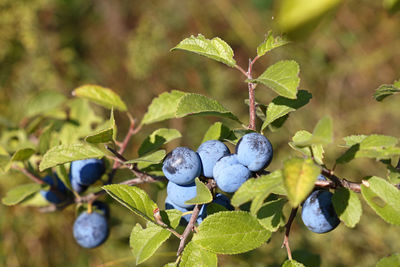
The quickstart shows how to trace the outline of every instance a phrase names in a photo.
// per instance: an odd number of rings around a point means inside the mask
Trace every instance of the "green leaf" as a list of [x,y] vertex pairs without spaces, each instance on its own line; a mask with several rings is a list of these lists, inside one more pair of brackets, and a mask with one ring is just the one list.
[[55,91],[41,91],[28,101],[26,114],[29,118],[30,117],[41,114],[54,109],[61,105],[66,100],[65,96]]
[[286,38],[282,38],[281,36],[274,37],[272,33],[272,31],[269,31],[265,39],[257,48],[257,54],[259,57],[264,55],[269,51],[270,51],[275,48],[277,48],[281,46],[283,46],[289,43],[289,42]]
[[346,144],[345,145],[346,147],[350,147],[357,144],[361,143],[367,136],[365,135],[353,135],[345,137],[342,139],[344,140]]
[[288,198],[292,206],[293,207],[297,207],[309,194],[312,190],[314,186],[314,182],[317,180],[317,176],[320,174],[321,170],[319,166],[315,165],[312,159],[293,158],[285,161],[282,173],[283,175],[283,182],[286,189]]
[[6,193],[6,196],[2,198],[2,203],[5,205],[10,206],[15,205],[26,199],[30,196],[37,192],[41,189],[41,185],[36,183],[29,183],[31,184],[26,184],[15,187]]
[[270,201],[266,203],[264,203],[260,209],[257,214],[257,219],[258,217],[259,221],[263,227],[272,232],[276,232],[279,228],[280,227],[285,225],[285,222],[284,217],[282,211],[283,207],[286,202],[286,200],[282,199],[277,199],[279,200]]
[[82,98],[87,99],[97,104],[109,109],[115,108],[122,111],[126,111],[127,109],[126,105],[116,93],[110,89],[96,85],[92,85],[84,85],[74,90],[72,93],[74,96]]
[[168,119],[175,118],[176,112],[180,99],[187,93],[175,90],[170,91],[172,92],[166,92],[161,94],[156,98],[153,99],[149,107],[147,112],[144,116],[141,123],[144,124],[149,124],[161,121]]
[[39,138],[38,151],[41,155],[45,154],[46,152],[50,147],[51,141],[51,137],[53,126],[53,124],[50,124],[44,128]]
[[[136,265],[140,264],[150,258],[163,243],[170,237],[171,233],[167,230],[159,225],[155,224],[149,221],[146,228],[144,229],[139,225],[141,224],[136,224],[132,230],[130,237],[130,246],[134,255],[136,258]],[[181,215],[176,216],[176,212],[173,210],[169,210],[163,213],[167,218],[170,223],[171,227],[175,228],[179,223]]]
[[104,154],[103,151],[96,147],[88,144],[82,143],[76,143],[72,144],[69,144],[56,146],[47,151],[39,165],[39,170],[42,171],[49,168],[62,164],[70,162],[77,160],[92,158],[99,158],[105,155]]
[[332,125],[332,121],[330,117],[326,116],[320,120],[314,128],[312,136],[308,139],[304,139],[299,142],[293,142],[294,145],[299,147],[303,147],[320,144],[323,145],[331,143],[333,138]]
[[348,162],[355,158],[365,158],[387,159],[393,156],[400,155],[400,147],[394,147],[398,142],[397,138],[391,136],[379,135],[373,134],[375,135],[364,136],[354,136],[346,137],[346,146],[353,144],[346,152],[335,161],[340,164]]
[[35,152],[35,150],[31,148],[24,148],[16,151],[11,158],[11,161],[24,161],[30,158]]
[[172,263],[168,263],[163,266],[164,267],[177,267],[177,264],[174,262],[170,262]]
[[149,221],[155,222],[153,211],[158,207],[150,198],[147,193],[138,187],[120,184],[113,184],[111,185],[107,185],[102,187],[106,192],[116,200],[129,209],[138,215]]
[[267,230],[261,225],[256,217],[247,212],[241,211],[231,211],[227,212],[218,212],[206,217],[206,219],[202,222],[198,228],[198,232],[193,237],[193,241],[202,248],[218,254],[238,254],[252,250],[260,246],[268,240],[271,234],[271,232]]
[[198,37],[192,36],[183,40],[175,47],[171,49],[171,51],[177,49],[193,52],[200,55],[205,56],[212,59],[223,63],[231,67],[233,67],[237,64],[233,57],[234,55],[232,48],[224,41],[220,38],[216,37],[212,39],[207,39],[202,35],[198,33]]
[[232,133],[232,131],[226,126],[220,122],[217,122],[212,125],[209,128],[203,138],[202,143],[209,140],[218,140],[222,141],[228,138]]
[[362,206],[360,201],[356,193],[346,188],[338,188],[335,192],[332,198],[333,205],[337,215],[339,216],[340,220],[344,222],[347,227],[354,228],[359,221],[362,214]]
[[191,115],[209,115],[223,117],[231,119],[236,121],[240,123],[239,119],[215,100],[198,94],[185,94],[180,100],[176,112],[176,117],[179,118],[185,117]]
[[216,254],[203,249],[194,242],[189,242],[186,246],[183,252],[179,267],[194,267],[192,266],[201,267],[217,267],[217,263],[218,261],[217,256]]
[[282,267],[306,267],[303,264],[298,262],[294,260],[287,260],[283,263]]
[[255,79],[249,80],[251,82],[255,82],[260,83],[270,88],[280,95],[292,99],[296,99],[297,91],[299,85],[300,79],[298,76],[299,72],[299,66],[296,61],[283,60],[285,61],[280,61],[269,67],[265,72]]
[[125,162],[125,164],[137,163],[142,162],[150,163],[154,164],[159,163],[163,160],[166,154],[166,151],[164,150],[159,150],[150,154],[143,156],[139,158],[130,160]]
[[140,224],[136,224],[132,230],[130,237],[130,246],[133,253],[136,258],[136,265],[137,265],[145,261],[152,256],[161,245],[168,239],[171,234],[170,232],[155,224],[148,221],[146,229],[143,229]]
[[73,191],[70,181],[70,179],[67,171],[64,165],[58,165],[56,168],[56,173],[59,178],[70,191]]
[[304,155],[310,157],[314,156],[315,161],[319,164],[323,166],[324,151],[323,146],[320,144],[316,145],[312,145],[308,147],[297,146],[294,144],[298,143],[302,143],[305,141],[310,140],[311,137],[312,139],[312,134],[307,131],[303,130],[296,132],[292,139],[292,142],[289,142],[289,146],[295,150],[300,152]]
[[213,199],[212,195],[210,191],[204,183],[202,182],[197,178],[195,179],[196,187],[196,196],[193,198],[189,200],[185,201],[185,204],[190,205],[201,204],[205,204],[211,202]]
[[268,106],[266,114],[266,119],[262,126],[262,131],[270,124],[280,118],[302,107],[307,104],[312,97],[312,94],[304,90],[299,90],[297,94],[297,99],[291,99],[280,96],[276,97]]
[[376,267],[396,267],[400,266],[400,253],[396,253],[392,255],[391,256],[385,257],[379,260],[379,261],[376,265]]
[[367,180],[369,186],[361,185],[361,192],[363,197],[371,208],[384,220],[389,223],[396,225],[400,225],[400,191],[395,187],[382,178],[376,177],[375,176]]
[[161,128],[156,130],[144,140],[140,147],[138,151],[139,156],[141,156],[154,151],[158,149],[164,145],[165,144],[173,140],[181,137],[181,135],[179,131],[175,129],[174,129]]
[[325,14],[336,7],[342,0],[320,0],[316,1],[302,0],[283,0],[279,2],[279,10],[277,16],[277,22],[279,27],[282,32],[291,34],[292,35],[303,35],[307,32],[316,27],[317,23],[323,18]]
[[387,97],[398,93],[400,92],[400,88],[393,85],[385,84],[383,85],[382,85],[375,91],[374,95],[373,95],[376,101],[381,101]]
[[241,186],[234,194],[231,200],[231,204],[237,207],[247,202],[259,197],[266,197],[262,201],[272,193],[276,193],[276,189],[282,186],[283,182],[282,181],[282,174],[279,170],[271,173],[267,175],[263,175],[257,178],[258,179],[253,178],[249,179],[244,183]]
[[96,133],[90,135],[85,138],[85,141],[89,143],[107,143],[112,141],[116,139],[117,130],[115,122],[113,109],[111,109],[111,111],[110,120],[105,123]]
[[10,156],[6,155],[0,155],[0,173],[4,173],[8,171],[11,166]]

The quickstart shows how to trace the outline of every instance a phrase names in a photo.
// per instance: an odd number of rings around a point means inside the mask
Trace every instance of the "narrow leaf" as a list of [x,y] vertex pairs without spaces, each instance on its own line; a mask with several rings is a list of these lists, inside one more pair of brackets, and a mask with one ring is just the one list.
[[29,183],[31,184],[26,184],[15,187],[6,193],[5,197],[2,198],[2,203],[5,205],[10,206],[15,205],[19,203],[27,198],[37,192],[41,189],[41,185],[36,183]]
[[141,123],[144,124],[149,124],[161,121],[168,119],[174,118],[177,108],[179,101],[186,93],[177,90],[173,90],[173,91],[160,94],[157,98],[154,98],[148,109],[147,113],[144,116]]
[[332,121],[330,117],[326,116],[320,120],[314,128],[312,136],[308,139],[303,140],[299,142],[294,142],[294,146],[295,145],[299,147],[304,147],[308,146],[321,144],[322,145],[328,144],[332,142],[333,138]]
[[231,211],[227,212],[221,212],[215,213],[209,216],[202,222],[198,228],[198,232],[194,236],[192,240],[202,248],[217,254],[238,254],[252,250],[262,245],[269,239],[271,232],[265,229],[254,216],[247,212],[241,211]]
[[383,85],[382,85],[375,91],[374,95],[373,95],[376,101],[381,101],[387,97],[398,93],[400,92],[400,87],[396,87],[395,85],[385,84]]
[[283,46],[289,43],[289,42],[286,38],[282,38],[281,36],[274,37],[272,33],[272,31],[269,31],[265,39],[257,48],[257,54],[259,57],[264,55],[269,51],[270,51],[275,48],[277,48],[281,46]]
[[116,200],[129,209],[138,215],[149,221],[155,222],[153,212],[157,207],[157,206],[150,198],[147,193],[138,187],[120,184],[114,184],[108,185],[102,187],[106,192]]
[[96,85],[92,85],[88,84],[90,85],[85,85],[78,88],[73,91],[72,94],[77,97],[84,98],[89,100],[108,109],[115,108],[122,111],[126,111],[127,109],[126,105],[116,93],[111,89]]
[[201,182],[198,178],[195,179],[196,189],[196,195],[195,197],[191,199],[186,201],[185,204],[190,205],[201,204],[205,204],[211,202],[213,199],[212,195],[210,191],[205,184]]
[[49,168],[72,161],[85,159],[92,158],[98,158],[104,156],[104,153],[98,148],[94,146],[88,144],[82,143],[76,143],[72,144],[69,144],[56,146],[47,151],[39,165],[39,170],[42,171]]
[[100,130],[96,131],[96,133],[90,135],[85,138],[85,141],[91,143],[107,143],[112,141],[115,140],[116,136],[116,132],[117,130],[115,122],[113,109],[111,109],[111,113],[110,120],[105,123],[101,128]]
[[16,151],[11,158],[11,161],[24,161],[30,158],[35,152],[35,150],[31,148],[24,148]]
[[217,261],[218,263],[217,255],[214,253],[203,249],[194,242],[189,242],[184,249],[179,267],[194,267],[192,266],[201,267],[217,267]]
[[207,39],[202,35],[198,33],[198,37],[192,36],[183,40],[175,47],[170,50],[174,50],[178,49],[193,52],[198,54],[212,59],[223,63],[231,67],[235,66],[236,62],[233,57],[234,55],[232,48],[224,41],[220,38],[216,37],[212,39]]
[[144,140],[140,147],[138,151],[139,156],[141,156],[154,151],[158,149],[164,145],[165,144],[173,140],[181,137],[181,135],[179,131],[175,129],[174,129],[161,128],[156,130]]
[[150,154],[143,156],[139,158],[130,160],[125,162],[125,164],[136,163],[143,162],[155,164],[160,163],[164,158],[166,154],[166,151],[164,150],[159,150]]
[[56,173],[58,177],[70,191],[73,191],[70,181],[70,179],[67,171],[64,165],[62,164],[63,165],[58,165],[56,168]]
[[41,155],[45,154],[50,147],[52,130],[53,128],[53,124],[46,126],[43,130],[39,138],[38,151]]
[[256,79],[249,80],[252,82],[260,83],[270,88],[280,95],[292,99],[296,99],[297,89],[299,85],[300,79],[298,76],[299,72],[299,65],[294,61],[290,61],[286,60],[284,61],[280,61],[271,66],[262,74]]
[[292,206],[293,207],[297,207],[308,195],[312,191],[313,187],[318,175],[320,174],[321,170],[319,166],[315,165],[312,159],[292,158],[284,162],[283,172],[283,179],[284,185],[286,189],[288,198]]
[[299,90],[297,94],[297,99],[291,99],[280,96],[276,97],[268,106],[266,114],[266,119],[262,126],[262,131],[269,125],[276,120],[302,107],[307,104],[312,97],[311,93],[304,90]]
[[231,119],[236,121],[240,123],[239,119],[229,111],[223,107],[220,103],[213,99],[211,99],[202,95],[196,94],[185,94],[180,100],[176,112],[176,117],[179,118],[185,117],[191,115],[209,115],[223,117]]
[[360,201],[356,193],[346,188],[338,188],[335,192],[332,198],[333,205],[337,215],[339,216],[340,220],[344,222],[347,227],[354,228],[359,221],[362,214],[362,206]]
[[361,185],[361,192],[363,197],[371,208],[384,220],[389,223],[396,225],[400,225],[400,191],[395,187],[382,178],[376,177],[375,176],[367,180],[369,185],[370,186]]

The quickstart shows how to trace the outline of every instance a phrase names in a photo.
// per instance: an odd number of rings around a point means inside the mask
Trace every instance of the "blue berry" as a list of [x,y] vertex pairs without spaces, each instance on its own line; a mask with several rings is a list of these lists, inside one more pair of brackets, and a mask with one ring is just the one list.
[[236,155],[230,155],[220,159],[215,165],[213,171],[214,178],[218,186],[221,190],[225,192],[232,193],[236,191],[251,175],[251,173],[249,169],[241,164],[237,160]]
[[96,212],[91,213],[83,212],[78,217],[75,221],[73,227],[73,235],[77,243],[81,246],[85,248],[93,248],[98,246],[102,244],[107,239],[109,231],[108,223],[107,222],[106,217]]
[[192,184],[184,185],[179,185],[169,181],[167,187],[167,193],[170,201],[174,204],[182,208],[189,209],[194,207],[194,205],[188,205],[184,203],[186,201],[191,199],[195,197],[197,192],[195,182],[190,183]]
[[258,171],[267,167],[270,163],[272,159],[273,155],[273,149],[271,144],[268,139],[264,136],[258,133],[250,133],[243,136],[239,141],[236,147],[236,153],[238,156],[238,161],[245,166],[251,171]]
[[317,180],[322,181],[326,181],[327,180],[326,177],[321,174],[319,176],[318,174]]
[[41,190],[40,193],[46,200],[50,202],[55,204],[59,204],[63,202],[66,199],[67,189],[63,183],[57,176],[58,175],[54,175],[54,177],[50,176],[46,176],[43,180],[48,184],[53,187],[55,187],[56,192],[49,189],[50,190]]
[[197,151],[200,157],[202,164],[203,175],[206,177],[211,178],[213,177],[213,170],[214,166],[219,159],[230,154],[230,152],[228,148],[225,144],[220,141],[216,140],[210,140],[201,144]]
[[201,161],[199,155],[191,149],[184,147],[177,147],[172,151],[168,154],[164,160],[162,169],[167,179],[172,182],[179,185],[186,185],[192,183],[196,177],[198,177],[201,173]]
[[[234,208],[231,204],[229,198],[228,199],[225,195],[218,193],[217,193],[212,203],[214,203],[222,206],[228,210],[232,211]],[[210,204],[204,204],[200,210],[199,215],[197,221],[198,224],[202,224],[201,223],[207,216],[207,206]]]
[[82,185],[77,182],[76,179],[71,179],[71,175],[70,178],[71,185],[73,190],[79,194],[85,191],[88,187],[89,186]]
[[331,199],[333,194],[331,192],[324,190],[316,190],[310,194],[310,195],[303,204],[301,216],[303,221],[307,228],[313,232],[318,233],[325,233],[330,231],[334,229],[339,225],[340,221],[334,209]]
[[73,161],[70,168],[71,181],[75,180],[75,182],[79,184],[84,186],[88,186],[94,183],[101,178],[105,171],[105,167],[103,161],[99,159],[91,158],[93,159],[87,159],[83,160]]

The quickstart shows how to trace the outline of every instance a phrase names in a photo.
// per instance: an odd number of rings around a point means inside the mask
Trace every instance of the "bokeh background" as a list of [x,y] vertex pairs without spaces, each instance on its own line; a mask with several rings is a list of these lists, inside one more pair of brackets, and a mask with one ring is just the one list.
[[[125,0],[1,0],[0,5],[0,130],[15,127],[24,116],[24,109],[28,100],[42,90],[55,90],[70,98],[72,89],[84,84],[92,83],[111,88],[120,94],[136,118],[142,117],[152,99],[160,93],[174,89],[200,93],[216,99],[240,117],[242,121],[248,121],[247,106],[243,103],[248,90],[240,73],[224,65],[193,54],[169,50],[184,38],[201,33],[210,38],[218,35],[233,47],[238,64],[245,67],[250,57],[255,57],[257,45],[262,42],[269,29],[279,33],[276,21],[278,1],[266,0],[216,0],[194,1],[162,0],[145,1]],[[259,74],[269,65],[281,59],[295,59],[300,65],[301,88],[311,92],[313,97],[309,104],[292,115],[279,132],[267,132],[277,154],[270,169],[280,168],[284,159],[295,154],[287,144],[295,132],[301,129],[311,130],[322,116],[330,115],[334,120],[335,143],[326,150],[326,163],[329,168],[343,151],[338,147],[342,142],[341,138],[348,135],[377,133],[398,136],[400,129],[399,97],[390,97],[380,104],[372,99],[373,92],[380,85],[400,78],[400,15],[386,11],[381,1],[371,0],[359,1],[347,0],[326,14],[321,22],[310,32],[302,34],[289,45],[275,50],[257,62],[254,73]],[[43,214],[32,208],[0,206],[0,266],[135,266],[135,260],[129,248],[128,238],[134,224],[144,222],[114,201],[108,200],[112,205],[112,230],[109,240],[99,248],[88,250],[78,247],[71,236],[75,213],[72,207],[57,213]],[[364,214],[354,230],[341,225],[333,232],[323,235],[315,234],[307,230],[297,217],[291,235],[291,245],[295,258],[310,266],[373,266],[381,257],[400,251],[400,229],[385,223],[363,204]],[[168,150],[180,144],[196,149],[208,127],[218,119],[209,117],[198,117],[169,121],[145,128],[131,142],[126,153],[127,157],[134,157],[142,140],[156,128],[162,126],[179,129],[184,137],[169,144]],[[286,250],[280,248],[283,238],[283,232],[276,232],[268,244],[246,254],[219,257],[219,266],[279,266],[286,259]],[[386,176],[385,166],[371,160],[359,159],[344,167],[336,167],[336,175],[356,181],[367,175]],[[158,266],[174,260],[178,243],[172,239],[164,244],[153,258],[141,266]],[[0,177],[0,193],[2,197],[9,188],[27,181],[25,177],[15,172]],[[256,94],[258,102],[266,104],[276,95],[259,85]],[[151,186],[144,186],[161,206],[166,193]],[[127,118],[117,113],[116,117],[120,134],[129,127]],[[99,115],[108,116],[106,111],[98,109]]]

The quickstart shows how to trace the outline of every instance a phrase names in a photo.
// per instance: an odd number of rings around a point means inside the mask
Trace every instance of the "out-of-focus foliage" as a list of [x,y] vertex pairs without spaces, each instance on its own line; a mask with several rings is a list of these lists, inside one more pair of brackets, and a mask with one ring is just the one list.
[[[69,98],[72,90],[83,84],[95,83],[118,91],[134,117],[142,118],[154,96],[173,89],[199,93],[216,99],[234,113],[244,122],[248,121],[247,106],[241,101],[247,97],[247,88],[237,71],[203,58],[169,50],[186,37],[203,33],[209,40],[217,35],[232,45],[238,65],[246,65],[249,57],[257,55],[256,49],[270,29],[277,29],[275,22],[280,1],[261,0],[243,1],[214,0],[200,1],[157,0],[153,1],[101,0],[82,1],[76,0],[2,0],[0,6],[0,134],[3,139],[3,129],[12,129],[19,125],[25,126],[23,118],[32,108],[32,97],[41,92],[56,92]],[[281,163],[292,151],[287,144],[299,129],[312,130],[317,121],[324,115],[329,114],[335,126],[334,144],[342,143],[341,138],[353,134],[379,134],[399,136],[400,130],[398,107],[400,99],[397,94],[380,103],[373,100],[374,90],[382,84],[390,84],[399,79],[400,61],[400,49],[399,14],[387,12],[382,1],[345,1],[301,40],[272,51],[257,62],[255,71],[258,76],[270,65],[282,59],[295,59],[302,68],[300,89],[305,89],[314,95],[309,104],[290,117],[280,132],[266,132],[277,154],[269,169],[281,167]],[[143,222],[113,202],[112,208],[112,228],[110,238],[102,247],[88,251],[77,246],[72,236],[72,226],[76,211],[68,209],[60,213],[42,214],[31,208],[0,206],[0,266],[75,266],[131,266],[135,260],[127,244],[132,226]],[[398,227],[388,225],[364,204],[364,213],[354,230],[341,226],[329,234],[319,235],[308,232],[299,220],[295,221],[291,235],[291,242],[294,258],[308,266],[374,266],[379,259],[400,250]],[[280,242],[275,240],[257,250],[237,256],[219,256],[220,266],[279,266],[286,258],[286,251],[280,248]],[[200,144],[204,134],[217,118],[197,117],[159,123],[168,128],[178,129],[184,138],[169,143],[171,148],[179,143],[194,148]],[[387,172],[385,165],[365,159],[354,159],[347,169],[337,166],[336,174],[358,182],[367,172],[384,178]],[[155,266],[175,260],[176,240],[166,242],[152,259],[142,266]],[[4,196],[8,189],[27,182],[25,177],[15,173],[0,177],[0,195]],[[127,152],[127,158],[135,158],[138,146],[156,127],[135,137]],[[256,98],[259,103],[265,103],[277,95],[257,87]],[[155,185],[143,187],[161,207],[165,197],[163,193],[156,195]],[[343,151],[329,150],[324,152],[329,168]],[[15,150],[13,137],[28,144],[31,140],[15,131],[7,146]],[[126,119],[116,112],[115,116],[121,133],[128,128]],[[98,109],[98,114],[88,114],[91,123],[99,122],[98,117],[109,118]],[[384,1],[386,8],[394,11],[398,1]],[[224,120],[224,124],[232,125],[232,121]],[[50,114],[56,118],[65,114]],[[280,238],[277,232],[273,238]]]

